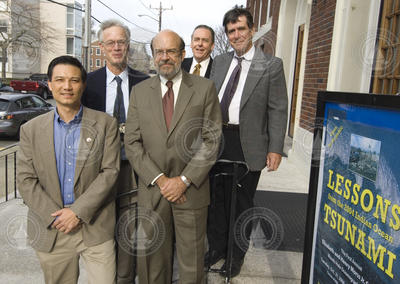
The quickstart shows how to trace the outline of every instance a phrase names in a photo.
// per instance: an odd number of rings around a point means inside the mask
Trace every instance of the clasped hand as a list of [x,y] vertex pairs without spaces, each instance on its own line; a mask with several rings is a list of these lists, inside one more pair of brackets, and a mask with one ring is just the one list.
[[179,176],[171,178],[166,177],[164,174],[163,176],[159,177],[156,182],[160,189],[160,191],[164,198],[171,202],[175,202],[177,204],[181,204],[185,202],[186,200],[186,195],[184,194],[187,188]]
[[77,217],[75,213],[69,208],[63,208],[63,209],[56,211],[50,215],[56,218],[52,225],[52,228],[55,228],[61,232],[65,233],[66,234],[72,231],[80,228],[80,221]]

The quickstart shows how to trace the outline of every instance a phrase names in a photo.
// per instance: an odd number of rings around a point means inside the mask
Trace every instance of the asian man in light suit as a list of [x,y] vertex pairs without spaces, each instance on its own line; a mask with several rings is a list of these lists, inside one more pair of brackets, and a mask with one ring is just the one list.
[[19,191],[29,209],[28,214],[28,237],[38,256],[47,284],[70,283],[77,283],[79,275],[79,257],[83,258],[88,276],[89,283],[116,283],[114,228],[115,224],[115,191],[114,184],[117,179],[120,167],[120,141],[116,119],[104,113],[83,107],[80,102],[86,81],[86,71],[76,58],[69,56],[61,56],[52,60],[48,69],[49,85],[56,103],[56,109],[40,116],[26,123],[21,127],[20,142],[20,149],[18,153],[17,181]]

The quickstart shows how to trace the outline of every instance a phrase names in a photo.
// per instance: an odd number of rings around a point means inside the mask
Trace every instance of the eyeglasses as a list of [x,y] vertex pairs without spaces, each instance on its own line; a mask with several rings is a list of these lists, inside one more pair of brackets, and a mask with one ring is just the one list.
[[155,49],[155,53],[156,57],[161,57],[165,54],[169,57],[176,57],[179,53],[180,55],[181,51],[176,49],[172,49],[162,50]]
[[125,46],[127,43],[127,41],[125,40],[117,40],[119,41],[108,40],[110,41],[102,42],[105,47],[108,48],[113,48],[116,44],[119,47]]

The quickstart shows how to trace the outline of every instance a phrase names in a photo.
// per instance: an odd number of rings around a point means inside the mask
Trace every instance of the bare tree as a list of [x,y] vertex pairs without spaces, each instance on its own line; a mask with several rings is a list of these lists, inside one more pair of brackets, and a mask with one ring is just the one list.
[[214,49],[212,55],[214,57],[220,54],[226,53],[227,52],[231,50],[231,47],[228,39],[225,32],[224,28],[221,26],[220,26],[215,29],[215,40],[214,45],[215,43]]
[[1,19],[9,24],[0,28],[0,44],[2,59],[2,78],[6,79],[6,64],[8,60],[8,54],[10,53],[17,57],[23,55],[22,58],[27,58],[31,61],[29,66],[33,66],[33,64],[38,64],[40,57],[40,49],[49,50],[50,51],[56,35],[55,29],[51,27],[51,25],[41,21],[40,14],[40,1],[28,0],[14,0],[10,1],[7,1],[7,6],[3,8],[0,12]]
[[145,72],[143,73],[148,73],[150,68],[150,63],[151,57],[147,54],[145,44],[143,43],[131,43],[130,46],[128,58],[128,65],[133,68],[140,71]]

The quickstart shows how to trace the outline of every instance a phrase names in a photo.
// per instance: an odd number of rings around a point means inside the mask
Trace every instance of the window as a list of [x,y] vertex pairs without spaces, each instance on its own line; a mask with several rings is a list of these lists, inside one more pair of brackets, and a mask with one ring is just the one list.
[[96,48],[96,55],[101,55],[100,48]]
[[1,19],[0,22],[0,33],[7,33],[8,29],[8,20],[4,19]]
[[22,109],[23,108],[22,103],[22,101],[21,100],[17,100],[16,102],[15,100],[15,104],[16,104],[18,109]]
[[73,55],[74,53],[74,40],[71,36],[70,38],[67,38],[67,48],[66,53],[69,55]]
[[7,111],[8,108],[10,103],[8,102],[10,101],[0,99],[0,111]]
[[30,108],[34,107],[34,104],[30,97],[26,97],[21,99],[22,106],[25,110],[25,108]]
[[104,66],[106,66],[106,60],[104,60]]
[[93,48],[90,49],[90,54],[93,55]]
[[90,67],[94,66],[93,65],[93,59],[91,57],[90,62]]
[[42,100],[36,97],[32,97],[33,103],[34,101],[34,106],[37,107],[44,107],[46,106],[46,102],[45,102]]
[[7,1],[8,0],[0,0],[0,11],[7,11],[8,6]]
[[400,11],[400,0],[389,0],[384,2],[378,38],[377,40],[379,45],[375,55],[375,64],[373,72],[372,87],[372,93],[393,94],[400,93]]
[[71,7],[67,7],[67,35],[73,35],[74,27],[74,9]]
[[100,64],[101,60],[100,59],[96,59],[96,67],[100,67]]

